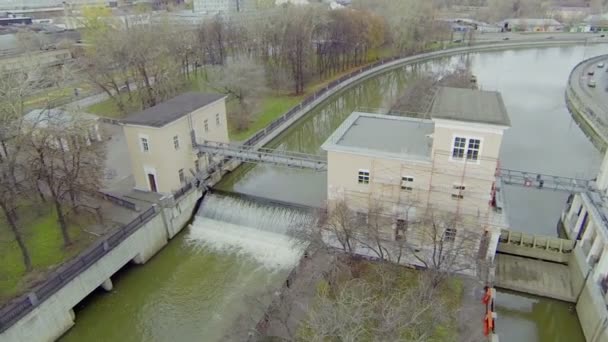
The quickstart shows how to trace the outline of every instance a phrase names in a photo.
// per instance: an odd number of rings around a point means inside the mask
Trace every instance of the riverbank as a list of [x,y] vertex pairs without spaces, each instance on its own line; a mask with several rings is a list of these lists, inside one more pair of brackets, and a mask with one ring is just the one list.
[[[588,83],[592,77],[587,74],[592,69],[596,74],[595,78],[605,78],[604,68],[599,68],[595,70],[597,64],[608,59],[608,55],[601,55],[580,62],[572,71],[568,80],[568,85],[565,96],[567,105],[574,119],[581,129],[589,138],[597,149],[604,153],[608,146],[608,133],[606,123],[605,123],[608,118],[606,112],[606,103],[602,103],[600,96],[606,96],[595,93],[597,86],[589,87]],[[603,92],[602,82],[596,79],[595,81],[599,86],[599,91]]]

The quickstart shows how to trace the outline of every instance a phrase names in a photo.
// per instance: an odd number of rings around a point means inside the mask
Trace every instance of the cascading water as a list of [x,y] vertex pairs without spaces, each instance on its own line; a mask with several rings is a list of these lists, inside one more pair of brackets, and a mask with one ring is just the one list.
[[212,194],[206,196],[191,226],[186,240],[193,245],[206,248],[223,253],[232,253],[242,256],[251,257],[263,266],[270,269],[284,269],[294,267],[302,254],[302,250],[294,244],[292,239],[287,234],[289,230],[300,225],[310,224],[313,220],[313,216],[305,211],[231,196]]

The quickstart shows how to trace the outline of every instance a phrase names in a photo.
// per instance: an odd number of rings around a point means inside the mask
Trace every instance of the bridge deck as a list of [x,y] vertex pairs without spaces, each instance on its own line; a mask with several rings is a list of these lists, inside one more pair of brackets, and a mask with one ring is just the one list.
[[321,156],[299,153],[261,148],[256,150],[249,146],[226,144],[207,141],[198,145],[198,150],[202,152],[229,157],[245,162],[254,163],[262,163],[271,164],[295,168],[310,169],[318,171],[323,171],[327,170],[327,159]]
[[570,273],[567,265],[560,264],[515,256],[504,254],[496,254],[496,269],[495,286],[501,288],[560,300],[570,302],[575,302],[575,295],[571,285]]

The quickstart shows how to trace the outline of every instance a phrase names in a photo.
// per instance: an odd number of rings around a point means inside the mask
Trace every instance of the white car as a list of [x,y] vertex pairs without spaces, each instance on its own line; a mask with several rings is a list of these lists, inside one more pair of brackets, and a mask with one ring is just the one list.
[[589,79],[588,84],[589,87],[594,88],[596,87],[596,80],[592,79]]
[[603,63],[600,63],[596,66],[599,68],[604,68],[605,64],[606,63],[601,62]]

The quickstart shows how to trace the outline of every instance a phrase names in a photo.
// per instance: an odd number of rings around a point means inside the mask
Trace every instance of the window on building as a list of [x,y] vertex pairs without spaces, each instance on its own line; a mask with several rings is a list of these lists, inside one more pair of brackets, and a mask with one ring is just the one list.
[[479,157],[479,153],[480,145],[481,143],[479,139],[469,139],[467,153],[467,159],[470,160],[477,161]]
[[359,170],[358,175],[358,183],[361,184],[369,184],[370,180],[370,174],[369,170]]
[[479,155],[481,143],[481,139],[468,139],[464,137],[455,137],[454,142],[452,154],[452,159],[464,159],[466,155],[467,160],[475,161],[479,160]]
[[206,118],[204,121],[204,128],[205,132],[208,132],[209,130],[208,124],[208,120]]
[[446,228],[444,232],[443,239],[443,240],[447,242],[451,242],[455,241],[457,230],[454,228]]
[[173,137],[173,142],[175,151],[176,150],[178,150],[180,146],[179,143],[179,138],[177,135]]
[[184,169],[179,169],[178,174],[180,183],[185,183],[185,178]]
[[216,115],[216,126],[220,126],[221,124],[220,118],[220,114],[218,112]]
[[461,159],[464,157],[466,144],[466,138],[459,137],[455,137],[454,144],[452,156],[455,159]]
[[401,189],[405,191],[411,191],[413,190],[413,186],[414,178],[412,177],[406,176],[402,176],[401,185]]
[[141,139],[141,143],[142,151],[145,152],[149,152],[150,148],[149,147],[149,142],[147,138],[143,138],[143,137],[139,139]]

